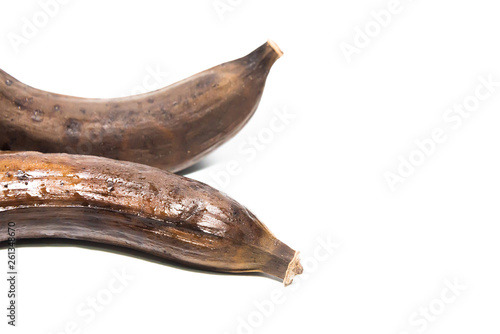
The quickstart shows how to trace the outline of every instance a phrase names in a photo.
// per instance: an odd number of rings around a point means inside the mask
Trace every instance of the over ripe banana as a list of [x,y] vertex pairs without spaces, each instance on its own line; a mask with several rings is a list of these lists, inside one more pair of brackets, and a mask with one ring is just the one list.
[[61,238],[83,240],[124,247],[141,251],[189,266],[213,271],[238,273],[249,272],[262,272],[282,280],[286,286],[291,283],[293,276],[302,272],[297,252],[280,241],[247,209],[224,194],[200,182],[149,166],[92,156],[60,154],[44,154],[36,152],[0,152],[0,242],[8,239],[8,222],[15,222],[17,239]]
[[263,92],[266,79],[272,65],[283,54],[273,42],[267,42],[245,57],[219,65],[157,91],[129,97],[106,99],[91,99],[67,96],[42,91],[25,85],[0,69],[0,150],[25,151],[37,151],[47,153],[64,153],[94,155],[146,164],[174,172],[189,167],[236,134],[247,122],[256,110]]

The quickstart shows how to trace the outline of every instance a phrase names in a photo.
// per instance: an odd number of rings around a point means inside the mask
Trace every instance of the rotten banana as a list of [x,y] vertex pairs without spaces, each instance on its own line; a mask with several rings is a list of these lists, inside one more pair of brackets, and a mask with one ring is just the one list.
[[282,280],[286,286],[291,283],[293,276],[302,272],[297,252],[276,238],[262,222],[246,208],[224,194],[203,183],[156,168],[140,164],[84,155],[46,154],[35,152],[2,152],[0,156],[0,242],[8,240],[8,222],[16,222],[16,239],[43,239],[58,238],[82,240],[123,247],[144,252],[192,267],[213,271],[230,273],[261,272]]
[[247,122],[255,111],[260,101],[267,76],[273,64],[283,54],[273,42],[269,41],[246,56],[214,67],[159,90],[139,95],[121,98],[101,99],[90,99],[61,95],[44,91],[25,85],[0,69],[0,150],[25,151],[37,151],[45,153],[68,153],[100,156],[145,164],[175,172],[190,166],[235,135]]

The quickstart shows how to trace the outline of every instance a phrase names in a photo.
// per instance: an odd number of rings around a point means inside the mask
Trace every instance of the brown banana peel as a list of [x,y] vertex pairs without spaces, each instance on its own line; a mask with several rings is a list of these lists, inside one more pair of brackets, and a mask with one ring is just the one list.
[[93,99],[67,96],[44,91],[28,86],[0,69],[0,150],[25,151],[37,151],[45,153],[68,153],[100,156],[145,164],[175,172],[191,166],[232,137],[245,125],[254,113],[260,101],[268,73],[273,64],[283,53],[273,42],[269,41],[246,56],[214,67],[157,91],[129,97],[105,99]]
[[139,164],[92,156],[60,154],[44,154],[36,152],[1,152],[0,157],[0,242],[8,239],[8,222],[16,222],[16,239],[48,239],[55,238],[83,240],[109,245],[119,246],[140,251],[195,268],[219,272],[234,273],[261,272],[281,280],[287,285],[291,283],[294,276],[302,272],[298,253],[276,238],[258,218],[243,206],[224,194],[203,183],[156,168]]

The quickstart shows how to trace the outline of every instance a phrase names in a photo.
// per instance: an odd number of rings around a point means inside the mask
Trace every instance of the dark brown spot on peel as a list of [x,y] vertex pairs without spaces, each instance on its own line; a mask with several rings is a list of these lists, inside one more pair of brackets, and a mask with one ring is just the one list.
[[20,181],[24,181],[29,180],[29,177],[24,171],[20,170],[16,173],[15,177]]
[[25,106],[24,106],[22,101],[18,99],[15,99],[14,103],[16,106],[18,110],[24,110],[26,109]]
[[109,192],[110,190],[110,192],[114,190],[114,182],[110,179],[107,180],[107,186]]
[[165,119],[166,120],[170,120],[172,118],[172,114],[164,108],[161,108],[161,112],[163,116]]
[[201,90],[206,89],[213,85],[215,80],[216,80],[216,77],[212,74],[213,75],[209,75],[202,77],[200,81],[196,84],[196,88],[200,89]]
[[154,103],[154,98],[150,98],[146,101],[149,103]]
[[71,118],[66,123],[65,130],[67,135],[71,137],[77,137],[80,135],[81,129],[81,125],[79,121]]
[[158,195],[159,194],[159,190],[158,189],[153,183],[149,183],[149,187],[150,191],[155,195]]
[[42,122],[44,117],[44,112],[41,110],[37,109],[35,110],[34,110],[32,114],[31,119],[36,122]]

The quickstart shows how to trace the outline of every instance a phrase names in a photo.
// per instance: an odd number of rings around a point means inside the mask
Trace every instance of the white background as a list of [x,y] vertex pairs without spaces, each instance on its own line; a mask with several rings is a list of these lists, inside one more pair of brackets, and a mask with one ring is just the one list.
[[[256,213],[281,240],[301,251],[307,273],[285,290],[279,282],[260,277],[197,273],[108,252],[70,247],[19,248],[19,309],[18,328],[6,326],[7,285],[3,278],[0,285],[1,333],[299,333],[492,333],[500,331],[499,208],[500,86],[458,125],[443,118],[449,108],[466,100],[471,102],[482,77],[500,81],[499,7],[494,0],[458,1],[400,0],[399,10],[382,29],[371,14],[391,7],[390,1],[288,1],[240,0],[166,1],[70,0],[17,50],[9,40],[13,33],[22,37],[23,17],[30,21],[43,10],[38,0],[0,1],[0,67],[31,86],[58,93],[88,97],[116,97],[138,91],[151,69],[167,72],[158,83],[158,88],[215,65],[245,55],[270,38],[280,46],[285,54],[273,67],[259,108],[249,124],[232,140],[205,159],[200,170],[187,175],[220,188]],[[422,157],[415,142],[428,139],[438,127],[447,137],[391,190],[385,173],[398,173],[399,158]],[[104,294],[115,270],[134,277],[92,319],[76,311],[89,299]],[[288,112],[294,116],[279,133],[267,130],[276,112]],[[253,137],[266,139],[253,160],[239,151]],[[216,178],[235,159],[240,168],[222,182]],[[358,29],[373,28],[366,46],[361,44]],[[358,52],[347,58],[341,49],[350,43]],[[6,273],[7,251],[0,250],[0,267]],[[334,242],[337,247],[328,254],[321,245]],[[447,290],[450,284],[461,285],[458,291]],[[226,7],[217,11],[213,4]]]

